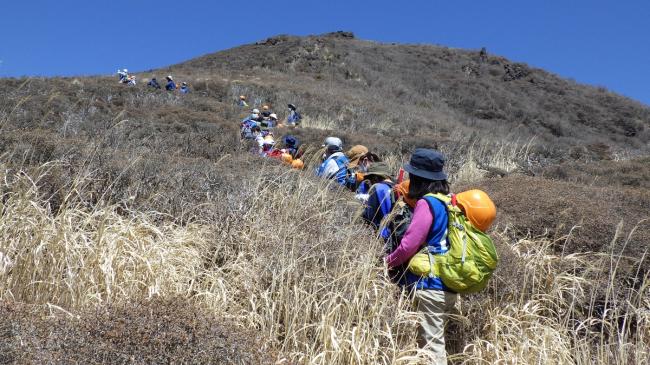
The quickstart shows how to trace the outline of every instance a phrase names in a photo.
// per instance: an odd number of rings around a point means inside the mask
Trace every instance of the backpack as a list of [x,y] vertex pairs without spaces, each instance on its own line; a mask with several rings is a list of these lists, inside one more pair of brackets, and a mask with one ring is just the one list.
[[[401,199],[398,199],[395,203],[392,210],[389,215],[385,216],[380,227],[383,231],[385,228],[388,232],[388,236],[385,241],[384,248],[385,255],[388,255],[395,251],[399,245],[410,224],[412,219],[413,209]],[[406,264],[403,264],[398,267],[389,269],[388,272],[389,278],[394,282],[401,285],[405,285],[405,273],[407,269]]]
[[393,190],[393,183],[383,182],[379,182],[372,185],[368,191],[368,195],[371,196],[376,193],[378,189],[382,189],[388,194],[380,201],[378,201],[379,205],[376,212],[372,212],[373,216],[366,216],[364,211],[364,218],[374,225],[378,223],[377,227],[382,238],[388,239],[390,235],[390,230],[386,227],[382,226],[381,222],[375,222],[377,214],[381,213],[382,218],[390,215],[395,203],[395,196]]
[[411,273],[421,276],[440,277],[445,286],[457,293],[470,293],[477,292],[485,288],[497,265],[499,259],[493,242],[489,236],[473,226],[456,204],[454,197],[447,196],[442,194],[428,194],[424,197],[432,211],[435,198],[445,205],[448,215],[448,224],[446,238],[450,249],[444,254],[432,254],[426,244],[409,262],[408,268]]
[[392,253],[399,245],[412,219],[413,210],[401,199],[398,199],[395,203],[391,212],[382,220],[381,229],[387,229],[389,234],[385,244],[385,252],[387,255]]
[[253,134],[252,129],[256,124],[253,122],[249,120],[248,120],[241,123],[241,137],[244,139],[252,139],[254,138]]

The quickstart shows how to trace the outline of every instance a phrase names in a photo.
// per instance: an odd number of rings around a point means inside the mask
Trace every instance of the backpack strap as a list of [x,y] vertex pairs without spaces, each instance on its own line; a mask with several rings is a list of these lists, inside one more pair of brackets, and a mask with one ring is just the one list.
[[[427,203],[433,217],[432,227],[427,237],[427,241],[426,241],[429,252],[435,254],[441,254],[447,252],[449,249],[447,239],[449,218],[448,217],[448,211],[447,202],[451,202],[451,198],[441,194],[426,194],[423,198]],[[441,236],[437,236],[436,232],[443,232]]]
[[347,157],[343,154],[339,156],[338,156],[333,159],[337,164],[339,168],[336,172],[329,177],[329,179],[338,179],[338,175],[344,170],[346,170],[346,177],[347,175],[348,161]]

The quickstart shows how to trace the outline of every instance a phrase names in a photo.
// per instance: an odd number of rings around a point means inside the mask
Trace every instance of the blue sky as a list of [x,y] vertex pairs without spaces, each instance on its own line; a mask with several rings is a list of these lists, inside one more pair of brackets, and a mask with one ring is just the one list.
[[552,0],[505,0],[351,1],[330,0],[316,1],[249,1],[85,0],[2,0],[0,7],[0,76],[109,74],[122,67],[132,70],[144,70],[176,63],[204,54],[252,42],[280,33],[304,35],[340,30],[353,31],[359,38],[387,42],[440,44],[452,47],[477,49],[485,45],[489,52],[545,69],[580,82],[602,86],[650,105],[650,1]]

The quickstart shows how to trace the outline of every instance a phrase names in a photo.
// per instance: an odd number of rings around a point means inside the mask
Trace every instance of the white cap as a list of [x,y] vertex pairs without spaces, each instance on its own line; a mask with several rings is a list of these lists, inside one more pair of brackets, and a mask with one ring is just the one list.
[[343,144],[340,138],[336,137],[327,137],[324,142],[323,146],[321,147],[337,147],[338,149],[342,149],[343,145]]
[[129,72],[128,71],[126,68],[122,70],[125,72]]
[[277,115],[274,113],[272,113],[268,116],[273,119],[277,119]]
[[169,75],[166,77],[170,80],[174,80],[173,79],[171,75]]
[[260,113],[259,109],[256,108],[252,110],[253,115],[254,114],[258,114]]

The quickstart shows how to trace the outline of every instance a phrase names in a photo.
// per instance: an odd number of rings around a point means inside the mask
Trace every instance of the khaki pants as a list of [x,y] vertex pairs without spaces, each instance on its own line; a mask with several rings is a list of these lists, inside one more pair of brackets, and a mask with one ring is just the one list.
[[415,302],[416,310],[420,316],[420,325],[418,333],[418,343],[419,347],[432,351],[436,357],[436,364],[441,365],[446,365],[447,361],[444,332],[445,324],[449,313],[454,309],[457,298],[457,294],[438,290],[416,290],[415,295]]

